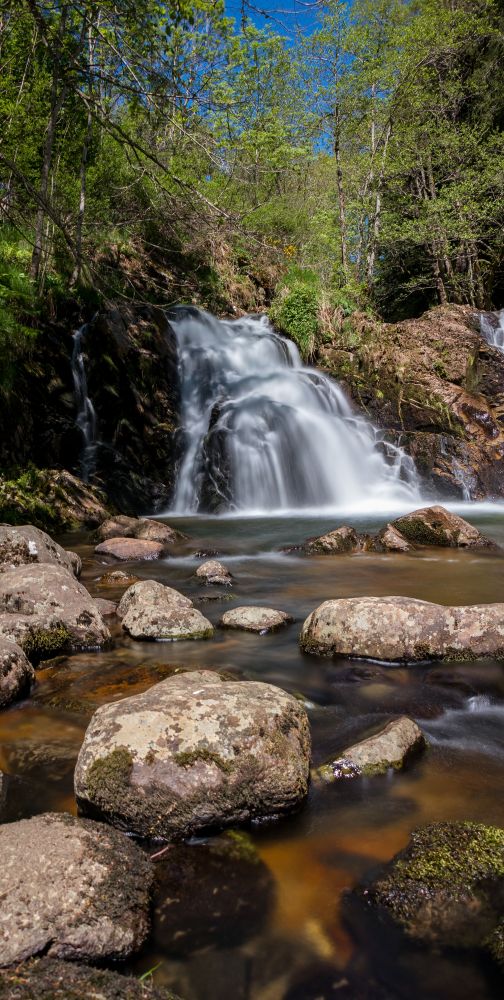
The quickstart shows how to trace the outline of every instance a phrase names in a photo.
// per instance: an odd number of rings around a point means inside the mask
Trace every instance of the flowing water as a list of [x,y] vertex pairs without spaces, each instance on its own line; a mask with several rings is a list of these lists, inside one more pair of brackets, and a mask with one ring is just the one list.
[[493,314],[481,313],[480,325],[481,333],[490,345],[494,346],[504,353],[504,309],[497,313]]
[[84,482],[88,482],[95,468],[95,463],[97,439],[97,422],[95,410],[91,400],[88,395],[87,379],[83,351],[83,341],[90,324],[85,324],[73,333],[73,349],[71,359],[71,364],[74,387],[74,393],[77,411],[76,424],[82,436],[82,448],[80,456],[80,475]]

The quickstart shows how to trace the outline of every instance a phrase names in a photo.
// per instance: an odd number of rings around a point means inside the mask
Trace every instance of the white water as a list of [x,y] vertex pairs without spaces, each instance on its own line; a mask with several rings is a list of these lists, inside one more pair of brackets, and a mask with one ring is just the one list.
[[73,333],[73,348],[71,360],[71,364],[74,386],[74,393],[77,411],[76,424],[82,436],[82,449],[80,457],[80,464],[81,478],[88,483],[90,475],[94,472],[97,438],[97,423],[95,410],[88,394],[87,380],[83,354],[83,339],[90,324],[85,324]]
[[420,501],[415,465],[402,449],[384,442],[383,435],[353,409],[339,385],[326,376],[303,365],[296,346],[275,333],[265,317],[247,317],[234,321],[220,321],[206,313],[181,307],[168,315],[178,343],[184,442],[174,503],[175,512],[193,513],[198,511],[281,512],[289,509],[391,507]]
[[504,309],[495,314],[496,323],[493,323],[489,318],[488,314],[482,313],[480,319],[480,325],[481,333],[484,338],[490,345],[494,346],[504,353]]

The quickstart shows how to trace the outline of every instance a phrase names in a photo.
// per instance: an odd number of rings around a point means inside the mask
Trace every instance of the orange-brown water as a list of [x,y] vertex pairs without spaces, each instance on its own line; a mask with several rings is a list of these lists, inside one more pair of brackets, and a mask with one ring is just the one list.
[[[344,892],[403,847],[415,825],[442,819],[472,819],[504,826],[502,795],[504,772],[504,664],[488,661],[473,664],[396,667],[361,662],[320,660],[300,654],[297,642],[301,620],[324,599],[343,596],[401,594],[449,604],[482,603],[503,599],[504,556],[436,550],[408,556],[374,555],[305,558],[277,553],[279,547],[335,526],[334,519],[182,520],[180,524],[192,536],[186,552],[164,562],[129,566],[139,577],[160,579],[190,595],[214,623],[232,603],[266,604],[292,613],[295,623],[272,636],[217,632],[213,641],[174,644],[132,642],[115,623],[112,650],[57,659],[40,668],[31,699],[0,714],[0,768],[10,775],[3,809],[6,820],[53,809],[75,811],[72,784],[74,764],[89,718],[98,705],[142,691],[180,667],[222,669],[240,678],[265,680],[303,696],[311,722],[315,764],[396,714],[407,713],[417,720],[429,737],[429,750],[401,773],[312,788],[305,808],[293,817],[249,831],[263,865],[217,851],[222,837],[173,848],[158,862],[153,934],[143,953],[127,966],[137,976],[157,965],[153,980],[170,986],[187,1000],[324,1000],[329,997],[492,998],[498,989],[490,971],[479,960],[380,950],[354,925],[350,928],[341,905]],[[197,585],[189,549],[217,549],[235,577],[230,593]],[[117,598],[121,592],[101,589],[97,582],[105,566],[96,560],[89,538],[64,538],[84,556],[83,583],[98,596]],[[504,516],[472,518],[493,537],[504,542]]]

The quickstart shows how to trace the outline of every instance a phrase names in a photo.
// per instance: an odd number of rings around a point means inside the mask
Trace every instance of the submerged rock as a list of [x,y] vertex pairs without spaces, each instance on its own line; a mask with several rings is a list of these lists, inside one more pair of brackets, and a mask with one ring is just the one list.
[[193,606],[192,601],[174,589],[155,581],[143,581],[133,585],[124,594],[117,610],[117,614],[122,620],[123,628],[135,639],[179,640],[188,639],[210,639],[214,633],[212,624]]
[[34,679],[34,670],[22,649],[13,642],[0,638],[0,708],[4,708],[13,701],[29,692]]
[[196,577],[201,581],[208,585],[231,585],[232,581],[231,575],[225,566],[217,560],[208,560],[196,569]]
[[33,525],[24,525],[15,527],[0,523],[0,573],[22,565],[35,564],[51,564],[61,566],[77,576],[81,573],[81,560],[76,553],[66,551],[47,534]]
[[13,968],[0,971],[0,1000],[83,1000],[87,998],[91,1000],[177,1000],[173,993],[162,987],[153,987],[151,983],[104,969],[99,969],[86,965],[49,958],[31,960]]
[[331,782],[337,779],[365,775],[385,774],[389,768],[400,769],[413,752],[423,749],[426,744],[422,731],[412,719],[403,716],[390,722],[377,733],[347,748],[336,758],[318,768],[316,773],[323,781]]
[[478,529],[459,516],[448,511],[442,506],[437,505],[420,509],[399,518],[393,522],[392,527],[402,535],[409,542],[414,545],[439,546],[461,548],[494,549],[499,547],[488,538],[480,533]]
[[165,546],[169,546],[185,539],[186,536],[162,522],[146,518],[137,518],[124,515],[118,515],[103,522],[97,532],[98,538],[102,541],[124,537],[157,542],[161,543]]
[[129,587],[139,581],[139,577],[121,570],[111,570],[100,577],[98,581],[98,586],[105,588],[117,588],[122,586]]
[[308,554],[343,554],[358,551],[362,545],[362,539],[353,528],[344,525],[319,537],[308,539],[304,546],[304,551]]
[[159,559],[163,555],[164,547],[162,543],[154,541],[124,537],[113,537],[95,546],[95,553],[98,555],[104,555],[122,561],[138,561]]
[[37,661],[54,656],[58,653],[100,648],[110,640],[110,634],[97,608],[94,600],[83,586],[63,567],[49,564],[21,566],[0,575],[0,637],[17,642],[31,660]]
[[148,905],[153,876],[152,866],[139,847],[118,832],[104,825],[63,814],[49,814],[0,826],[0,890],[2,901],[0,913],[0,965],[5,967],[43,952],[50,957],[89,960],[126,957],[143,943],[149,930]]
[[361,597],[326,601],[305,620],[300,639],[301,647],[305,652],[328,656],[355,657],[390,662],[415,662],[441,659],[454,660],[472,660],[485,657],[504,658],[504,604],[477,605],[464,607],[447,607],[404,597]]
[[169,838],[186,837],[199,831],[287,812],[300,805],[307,792],[311,738],[306,713],[300,702],[280,689],[264,683],[227,681],[209,670],[175,675],[141,694],[99,708],[91,720],[79,755],[75,775],[75,791],[80,807],[139,835]]
[[224,628],[238,629],[252,632],[263,633],[269,632],[279,628],[294,620],[291,616],[284,612],[268,608],[247,606],[232,609],[223,614],[218,625]]

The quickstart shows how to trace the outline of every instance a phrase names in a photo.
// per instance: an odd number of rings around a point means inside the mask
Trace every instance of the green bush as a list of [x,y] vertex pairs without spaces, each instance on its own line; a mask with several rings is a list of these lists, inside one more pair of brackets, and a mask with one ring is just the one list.
[[16,361],[30,346],[36,336],[36,331],[28,324],[36,314],[36,292],[27,272],[30,254],[29,250],[21,244],[17,235],[9,227],[0,227],[0,390],[9,391],[15,374]]
[[313,358],[319,333],[319,284],[317,276],[311,271],[293,267],[289,271],[274,299],[269,312],[271,321],[276,328],[295,342],[305,362]]

